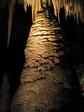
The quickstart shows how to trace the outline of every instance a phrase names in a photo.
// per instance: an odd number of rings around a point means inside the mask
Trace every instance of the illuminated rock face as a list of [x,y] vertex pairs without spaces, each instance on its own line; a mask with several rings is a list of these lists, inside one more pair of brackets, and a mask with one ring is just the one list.
[[[44,73],[50,70],[55,67],[56,64],[60,63],[60,56],[61,58],[64,54],[64,51],[62,50],[63,48],[63,44],[59,41],[62,41],[62,38],[60,34],[59,35],[60,30],[60,28],[59,28],[57,23],[53,22],[54,21],[50,22],[49,18],[45,17],[45,15],[41,13],[37,15],[35,20],[31,28],[28,40],[26,46],[25,52],[26,62],[24,67],[26,68],[24,69],[21,77],[21,81],[22,83],[36,81],[38,79],[46,77],[46,73]],[[55,29],[55,24],[56,24],[56,28]],[[58,35],[55,35],[56,32]]]
[[63,58],[65,54],[63,49],[64,49],[62,42],[61,30],[58,24],[53,20],[55,19],[50,20],[48,16],[46,17],[47,16],[43,13],[39,13],[36,17],[31,28],[28,40],[27,41],[25,52],[25,56],[26,60],[21,77],[21,85],[18,89],[14,97],[12,107],[12,112],[63,112],[69,112],[69,109],[67,110],[67,108],[71,108],[70,106],[72,106],[70,104],[74,102],[75,98],[78,98],[78,95],[77,97],[79,91],[78,86],[76,82],[77,79],[74,78],[74,74],[70,71],[67,65],[63,65],[62,60],[62,56]]

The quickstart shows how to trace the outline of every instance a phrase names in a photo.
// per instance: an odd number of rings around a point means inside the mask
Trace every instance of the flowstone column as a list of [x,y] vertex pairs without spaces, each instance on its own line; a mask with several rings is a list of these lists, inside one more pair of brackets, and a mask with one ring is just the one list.
[[64,112],[70,112],[71,104],[72,103],[74,102],[77,97],[78,100],[79,86],[75,77],[74,72],[73,74],[69,68],[68,64],[64,63],[63,58],[64,60],[65,54],[63,42],[63,41],[61,33],[61,29],[58,24],[54,19],[48,18],[50,17],[46,15],[46,12],[41,12],[37,14],[37,15],[30,30],[30,31],[29,37],[26,44],[25,52],[25,56],[26,60],[21,76],[21,84],[16,93],[13,100],[12,107],[12,112]]

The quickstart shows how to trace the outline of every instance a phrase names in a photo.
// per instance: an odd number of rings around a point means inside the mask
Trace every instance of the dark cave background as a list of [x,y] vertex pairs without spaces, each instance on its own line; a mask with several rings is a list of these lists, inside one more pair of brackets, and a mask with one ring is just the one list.
[[[20,76],[25,60],[24,51],[26,43],[28,36],[29,31],[32,24],[31,7],[29,7],[27,12],[26,14],[22,6],[18,4],[16,4],[13,16],[13,22],[11,36],[10,45],[8,49],[7,46],[7,29],[8,11],[6,6],[4,9],[0,9],[0,88],[2,85],[3,74],[4,76],[5,72],[8,77],[8,79],[10,86],[10,91],[11,97],[13,96],[20,83]],[[84,94],[83,96],[84,90],[84,81],[83,82],[82,84],[81,82],[82,78],[84,80],[84,46],[84,23],[81,23],[80,19],[78,25],[75,19],[71,16],[72,17],[67,17],[67,19],[65,19],[65,16],[64,11],[65,10],[61,9],[60,16],[60,24],[63,29],[63,30],[65,37],[64,39],[66,50],[71,61],[72,61],[72,65],[73,65],[77,73],[80,83],[81,92],[82,96],[82,102],[81,104],[83,108],[84,98]],[[83,111],[83,109],[80,110]]]

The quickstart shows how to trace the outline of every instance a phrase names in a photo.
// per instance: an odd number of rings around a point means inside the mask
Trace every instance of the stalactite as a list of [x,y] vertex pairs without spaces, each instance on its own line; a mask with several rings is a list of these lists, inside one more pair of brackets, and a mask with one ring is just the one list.
[[[27,1],[24,1],[24,9],[26,13],[27,11]],[[28,5],[29,7],[29,4]]]
[[32,19],[33,21],[35,17],[34,16],[35,11],[36,7],[36,3],[35,5],[36,0],[34,0],[34,2],[32,4]]
[[[18,0],[17,2],[24,5],[25,12],[26,10],[27,12],[27,7],[31,6],[32,8],[32,17],[33,19],[31,20],[34,20],[35,16],[38,11],[39,10],[43,10],[40,8],[44,8],[42,7],[45,1],[45,4],[48,4],[44,6],[48,7],[47,6],[47,5],[51,6],[53,5],[55,17],[56,16],[57,16],[59,21],[60,16],[60,10],[63,6],[65,10],[65,17],[73,15],[73,17],[77,19],[78,22],[79,18],[83,23],[84,21],[84,12],[83,14],[84,10],[84,0],[44,0],[46,1],[42,0]],[[5,6],[5,4],[8,4],[9,6],[9,11],[8,26],[8,39],[7,46],[9,46],[10,36],[11,34],[12,20],[14,8],[14,6],[16,2],[16,0],[0,0],[0,8],[6,7]]]
[[51,0],[48,0],[48,5],[51,6]]
[[[82,0],[45,0],[45,4],[49,4],[47,5],[52,6],[53,4],[54,12],[55,16],[57,16],[59,20],[60,16],[60,10],[63,6],[65,10],[65,14],[66,18],[68,16],[74,15],[72,16],[75,17],[77,20],[77,22],[79,17],[81,20],[82,21],[84,21],[84,13],[83,15],[84,7],[84,1]],[[33,9],[33,11],[34,9],[36,13],[37,12],[39,8],[33,7],[34,5],[33,6],[34,2],[37,6],[37,7],[41,7],[42,4],[38,4],[42,1],[43,4],[44,2],[44,0],[24,0],[25,4],[24,3],[25,7],[27,4],[28,6],[31,5]],[[33,12],[32,16],[35,17],[35,14],[37,14]]]
[[12,22],[13,16],[14,8],[16,1],[17,0],[11,0],[9,4],[9,11],[8,24],[8,38],[7,47],[9,47],[10,39],[12,26]]
[[[44,2],[50,6],[52,6],[53,4],[54,12],[55,16],[57,16],[59,21],[60,21],[60,10],[63,6],[65,10],[65,17],[73,15],[73,17],[77,19],[77,23],[80,17],[80,19],[83,23],[84,19],[84,13],[83,15],[84,9],[84,1],[82,0],[44,0],[46,1],[42,0],[18,0],[18,2],[24,4],[24,8],[26,12],[27,11],[27,7],[31,6],[32,8],[32,20],[34,20],[35,16],[36,15],[38,11],[42,10],[43,6],[42,8]],[[8,26],[8,41],[7,45],[9,46],[10,36],[11,34],[12,20],[14,8],[14,3],[15,5],[16,0],[10,0],[9,5],[10,3],[9,7],[9,11]],[[4,0],[3,1],[3,2],[1,0],[0,3],[2,3],[4,4],[0,4],[0,6],[1,8],[1,5],[5,4],[6,1],[7,3],[7,0],[4,2]],[[46,7],[48,6],[46,5],[45,5]]]
[[52,1],[52,3],[54,8],[54,12],[56,16],[57,14],[57,5],[53,5],[56,4],[56,0]]

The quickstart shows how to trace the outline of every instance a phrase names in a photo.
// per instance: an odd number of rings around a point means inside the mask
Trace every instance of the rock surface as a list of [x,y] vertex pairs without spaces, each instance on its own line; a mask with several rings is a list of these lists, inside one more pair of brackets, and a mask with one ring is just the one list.
[[64,65],[63,66],[62,60],[65,54],[63,42],[62,41],[61,30],[56,21],[55,23],[53,18],[50,22],[50,18],[43,13],[39,13],[36,17],[34,22],[31,28],[28,40],[27,41],[25,52],[25,56],[26,60],[21,77],[21,85],[18,89],[14,97],[12,105],[12,112],[64,112],[73,112],[75,111],[73,107],[76,107],[72,104],[76,104],[78,99],[79,99],[79,86],[76,78],[74,72],[72,72],[66,64]]

